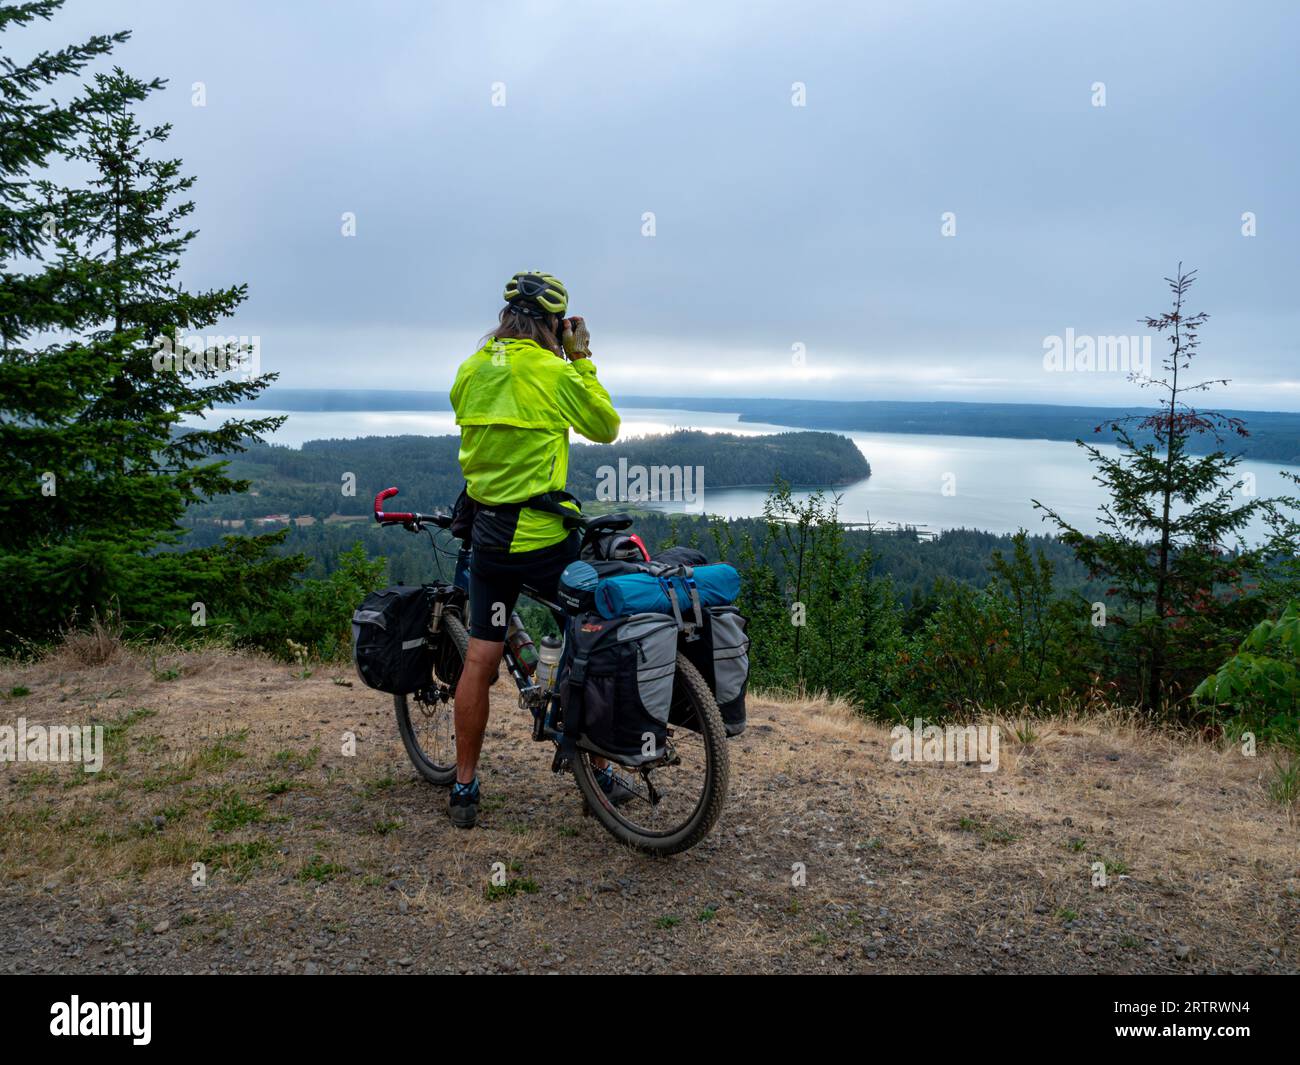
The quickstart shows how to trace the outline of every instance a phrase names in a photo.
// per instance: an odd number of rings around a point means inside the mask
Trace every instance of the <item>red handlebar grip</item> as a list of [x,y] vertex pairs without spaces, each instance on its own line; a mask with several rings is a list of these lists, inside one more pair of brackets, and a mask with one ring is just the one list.
[[410,522],[414,520],[414,514],[402,512],[385,513],[382,508],[382,504],[385,499],[398,494],[398,487],[390,487],[377,494],[374,501],[374,514],[377,522],[390,521]]

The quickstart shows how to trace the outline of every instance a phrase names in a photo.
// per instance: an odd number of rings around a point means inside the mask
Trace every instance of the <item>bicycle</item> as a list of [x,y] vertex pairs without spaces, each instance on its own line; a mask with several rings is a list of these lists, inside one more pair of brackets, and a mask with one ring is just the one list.
[[[678,651],[667,742],[659,758],[637,765],[624,765],[606,753],[564,744],[562,679],[556,688],[541,688],[507,641],[502,659],[519,692],[519,706],[532,715],[532,740],[555,744],[552,772],[572,771],[588,812],[615,838],[645,853],[667,855],[690,849],[708,834],[721,812],[730,780],[725,728],[714,697],[698,669]],[[394,695],[398,729],[408,755],[420,776],[434,785],[449,786],[455,781],[454,694],[468,649],[468,546],[461,544],[452,583],[441,579],[425,585],[432,606],[427,640],[435,652],[429,685],[410,696]],[[436,552],[440,550],[431,528],[449,530],[452,520],[450,513],[384,512],[383,501],[399,493],[396,487],[379,492],[374,503],[375,518],[382,526],[399,525],[414,533],[427,532]],[[626,530],[634,523],[631,516],[620,514],[566,519],[584,530],[581,552],[603,533]],[[570,619],[562,607],[526,584],[521,595],[550,610],[564,639]],[[607,772],[632,795],[616,806],[599,781]],[[516,610],[511,622],[523,627]]]

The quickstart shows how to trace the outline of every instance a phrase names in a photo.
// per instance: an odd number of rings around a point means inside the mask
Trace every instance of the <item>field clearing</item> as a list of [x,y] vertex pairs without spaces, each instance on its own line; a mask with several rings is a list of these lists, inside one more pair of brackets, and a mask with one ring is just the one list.
[[[618,846],[584,811],[573,781],[550,774],[550,746],[530,742],[523,710],[496,690],[481,776],[485,799],[478,830],[458,833],[446,820],[446,793],[419,780],[400,746],[389,698],[363,688],[347,666],[298,667],[218,650],[157,655],[111,647],[104,664],[88,665],[69,652],[0,670],[1,724],[104,724],[108,762],[98,775],[72,765],[0,764],[0,971],[19,972],[995,972],[1300,972],[1300,834],[1292,817],[1266,796],[1269,758],[1112,722],[1040,721],[1028,746],[1003,740],[1000,770],[889,761],[889,732],[827,702],[751,699],[749,730],[731,742],[732,790],[719,825],[694,851],[668,859],[649,859]],[[506,888],[488,891],[494,862],[509,870]],[[1092,862],[1105,863],[1108,887],[1092,887]],[[192,884],[195,861],[204,863],[206,884]],[[355,735],[355,756],[341,753],[348,732]]]

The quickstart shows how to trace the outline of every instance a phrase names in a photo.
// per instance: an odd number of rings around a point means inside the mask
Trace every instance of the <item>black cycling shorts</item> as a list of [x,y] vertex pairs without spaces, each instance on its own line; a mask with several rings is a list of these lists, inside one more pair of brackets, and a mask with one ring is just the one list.
[[557,596],[559,578],[564,568],[578,557],[579,537],[575,529],[565,541],[537,550],[514,553],[476,549],[471,552],[469,571],[470,635],[474,638],[496,642],[505,641],[510,616],[524,583],[552,602]]

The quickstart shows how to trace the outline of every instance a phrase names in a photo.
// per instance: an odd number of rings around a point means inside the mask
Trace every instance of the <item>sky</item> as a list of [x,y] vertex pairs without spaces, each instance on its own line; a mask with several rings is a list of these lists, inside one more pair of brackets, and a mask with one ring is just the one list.
[[[1202,376],[1232,379],[1214,402],[1235,409],[1300,410],[1300,312],[1297,308],[1300,151],[1293,108],[1300,97],[1300,5],[1288,2],[780,2],[250,2],[246,0],[71,0],[52,23],[4,35],[9,57],[122,28],[135,34],[111,59],[135,75],[169,79],[142,117],[174,124],[168,148],[196,177],[197,229],[181,276],[191,289],[247,282],[251,296],[222,332],[259,337],[262,370],[280,373],[280,386],[447,390],[457,367],[495,322],[505,282],[516,270],[542,268],[566,282],[573,312],[587,317],[601,379],[616,394],[1130,404],[1150,397],[1125,378],[1150,349],[1157,372],[1164,345],[1140,323],[1169,305],[1165,280],[1181,262],[1199,271],[1190,309],[1210,312],[1197,365]],[[1049,352],[1111,336],[1135,336],[1130,359],[1102,369],[1044,365]]]

